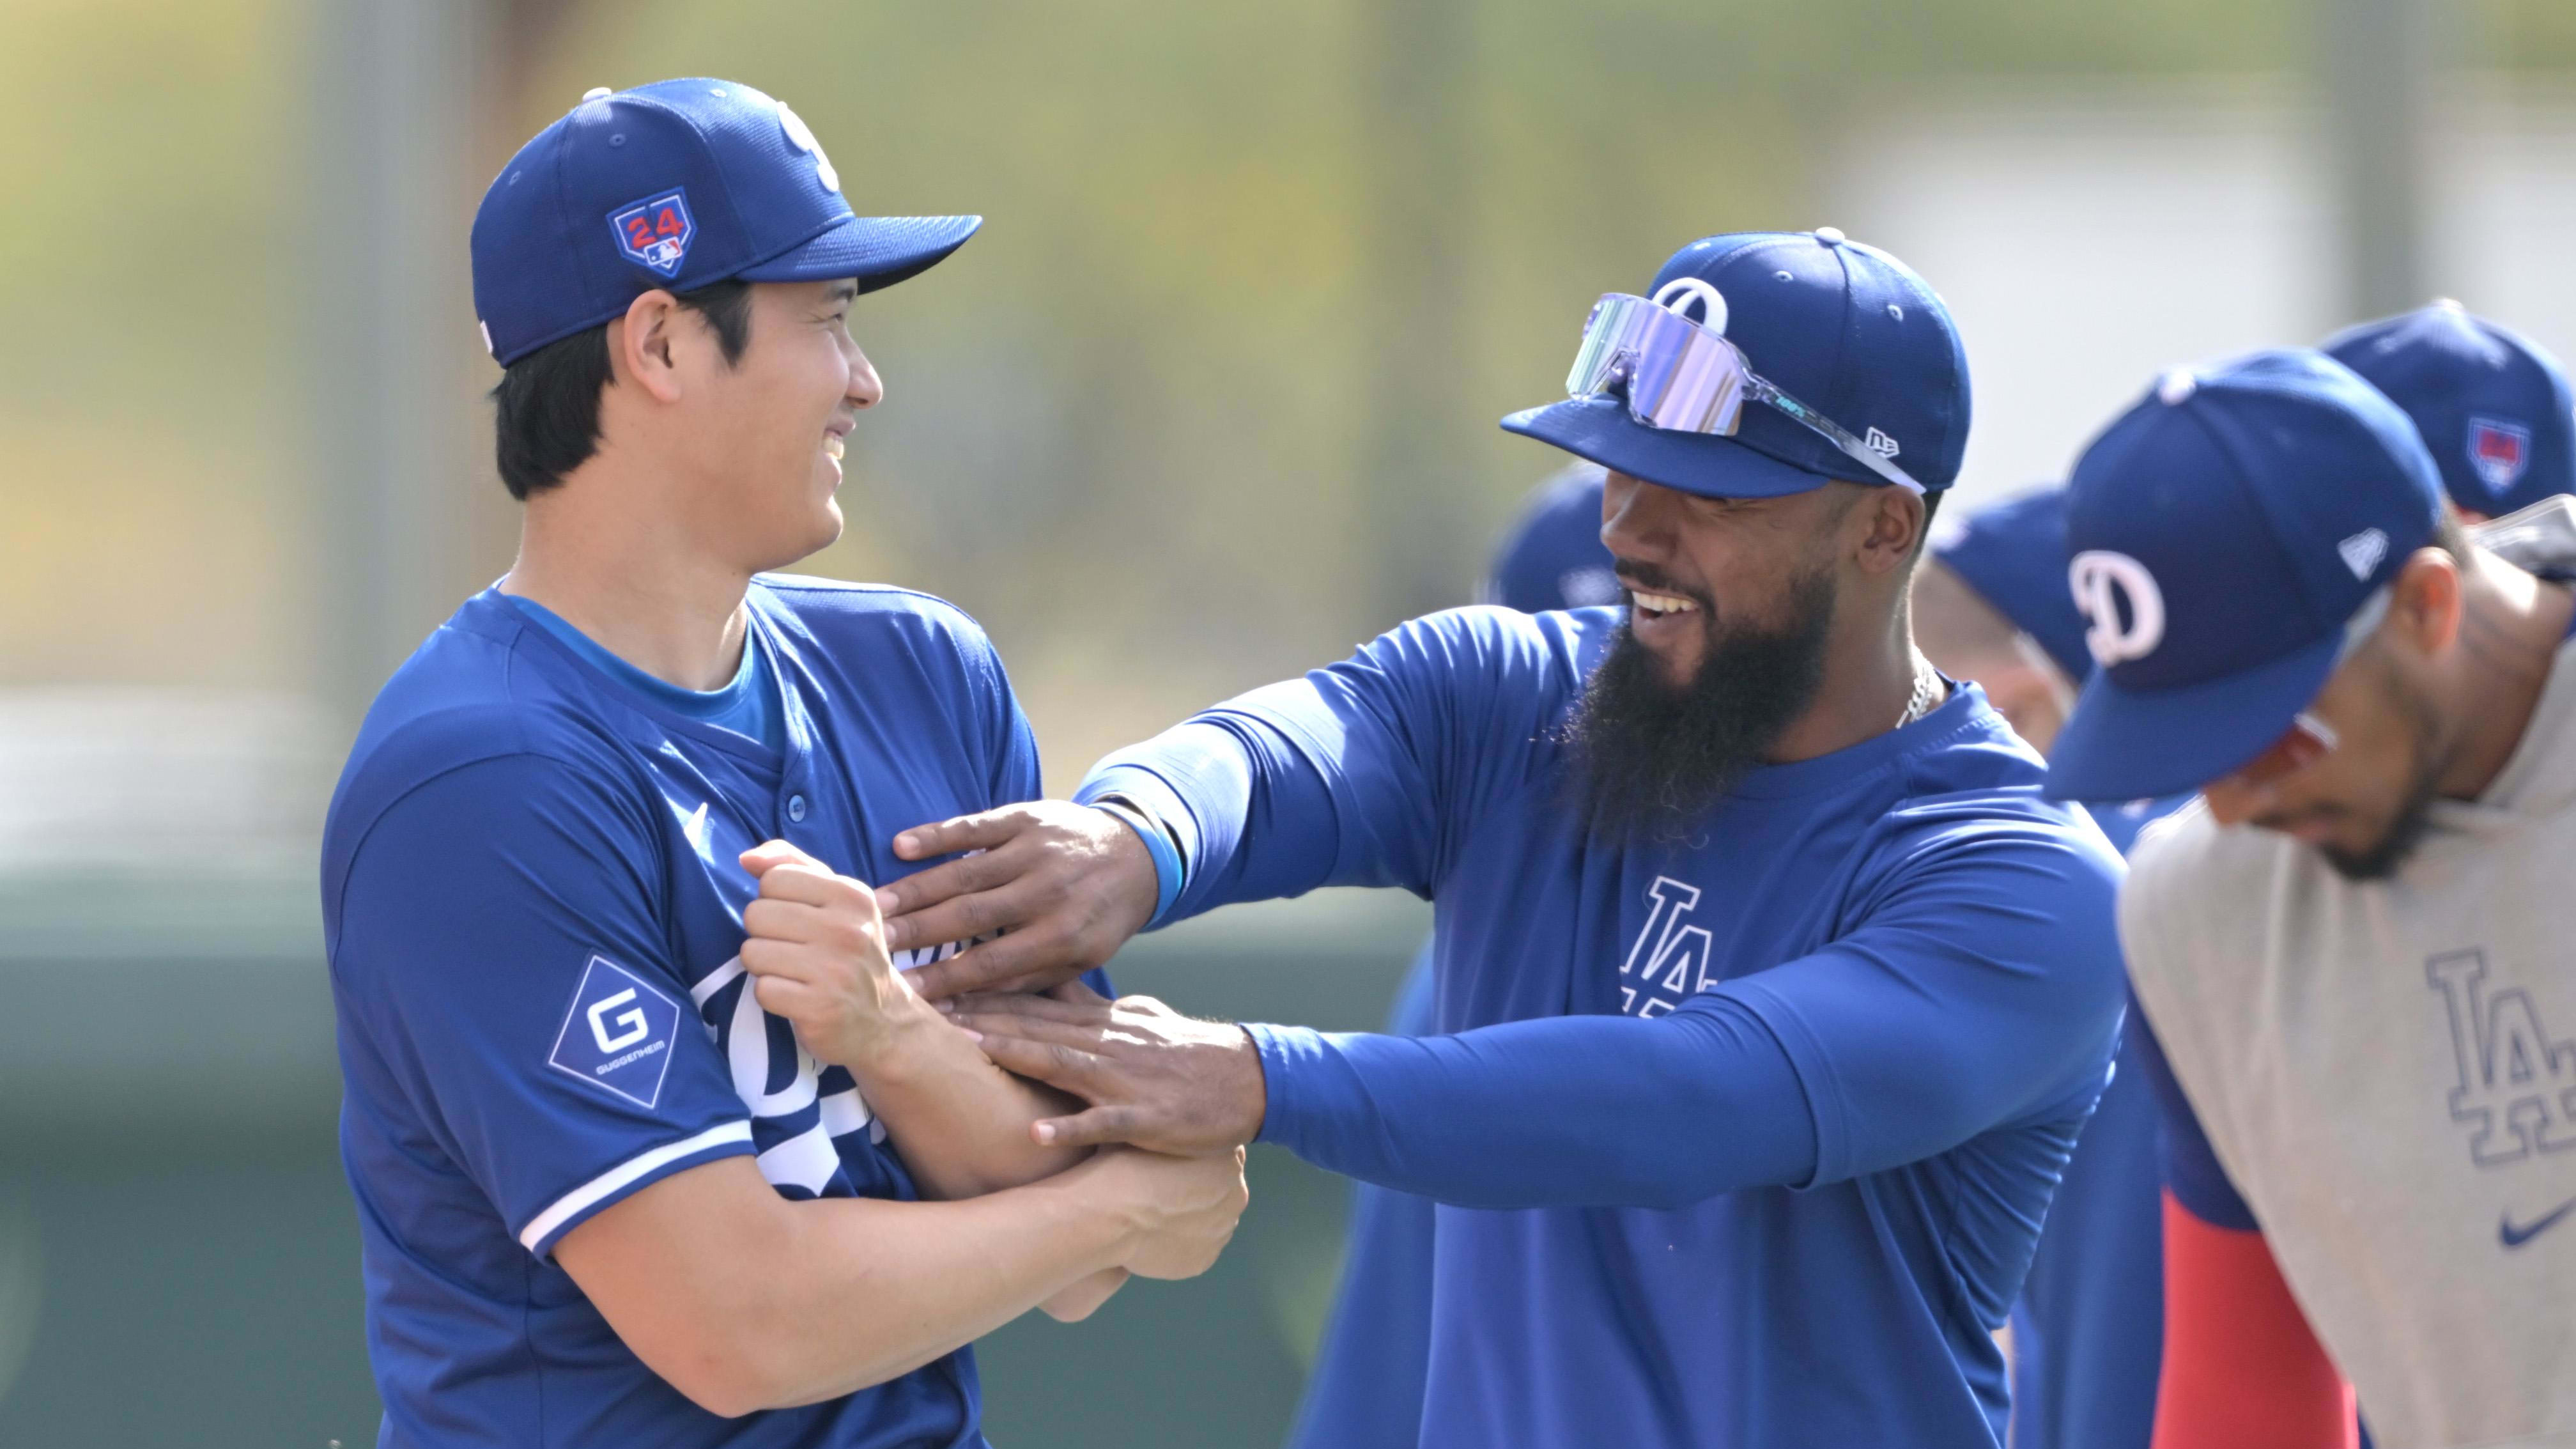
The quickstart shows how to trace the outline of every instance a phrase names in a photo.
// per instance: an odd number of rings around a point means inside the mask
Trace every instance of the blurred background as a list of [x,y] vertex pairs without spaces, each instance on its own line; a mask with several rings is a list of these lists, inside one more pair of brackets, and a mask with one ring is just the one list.
[[[359,709],[420,635],[508,563],[515,514],[492,473],[463,238],[480,189],[516,145],[594,86],[722,74],[789,99],[823,139],[862,212],[983,212],[985,232],[928,278],[864,300],[853,324],[890,388],[852,442],[848,536],[811,569],[932,589],[974,612],[1002,646],[1063,789],[1093,757],[1221,696],[1334,656],[1403,616],[1469,599],[1490,542],[1555,456],[1495,429],[1500,413],[1555,398],[1589,300],[1640,286],[1678,243],[1714,231],[1836,226],[1905,257],[1947,296],[1969,345],[1979,413],[1956,508],[2054,473],[2156,370],[2452,295],[2567,355],[2576,338],[2576,8],[2561,0],[1810,0],[1405,0],[843,3],[815,0],[0,0],[0,491],[9,514],[0,591],[0,1444],[311,1445],[373,1442],[353,1218],[331,1139],[337,1092],[313,869],[322,807]],[[1132,1289],[1085,1327],[1020,1323],[986,1345],[992,1436],[1001,1445],[1272,1444],[1286,1428],[1337,1265],[1344,1185],[1265,1152],[1238,1247],[1205,1280]],[[1164,932],[1121,958],[1121,981],[1197,1010],[1361,1028],[1379,1019],[1428,913],[1418,902],[1330,893]]]

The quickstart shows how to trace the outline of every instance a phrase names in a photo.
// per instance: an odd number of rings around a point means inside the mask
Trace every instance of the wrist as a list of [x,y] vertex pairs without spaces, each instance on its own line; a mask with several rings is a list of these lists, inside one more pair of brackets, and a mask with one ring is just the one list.
[[1161,1225],[1159,1206],[1123,1160],[1131,1149],[1102,1149],[1084,1162],[1022,1190],[1048,1194],[1056,1198],[1066,1221],[1069,1245],[1085,1273],[1122,1268]]
[[842,1064],[866,1085],[887,1085],[906,1081],[922,1072],[939,1033],[957,1030],[923,999],[899,975],[875,1012],[845,1040]]
[[1144,924],[1149,927],[1161,923],[1176,902],[1186,882],[1182,858],[1168,828],[1124,795],[1110,794],[1088,802],[1091,807],[1117,820],[1142,848],[1152,873],[1152,902]]

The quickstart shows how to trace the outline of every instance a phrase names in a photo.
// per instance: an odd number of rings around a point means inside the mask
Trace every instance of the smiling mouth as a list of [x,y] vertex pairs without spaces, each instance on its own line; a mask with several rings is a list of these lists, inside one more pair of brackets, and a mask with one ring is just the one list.
[[1634,609],[1640,614],[1651,619],[1658,619],[1684,613],[1697,612],[1698,605],[1683,597],[1632,589],[1631,594]]
[[845,450],[845,441],[840,435],[827,433],[823,446],[824,455],[836,462],[843,460]]

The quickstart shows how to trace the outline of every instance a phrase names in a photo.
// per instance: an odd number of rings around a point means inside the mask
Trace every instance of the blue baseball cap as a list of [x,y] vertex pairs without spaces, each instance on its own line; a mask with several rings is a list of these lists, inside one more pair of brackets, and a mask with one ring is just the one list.
[[2062,485],[2046,485],[1982,508],[1955,523],[1945,515],[1936,525],[1929,546],[1933,556],[2019,630],[2029,635],[2072,682],[2082,682],[2095,666],[2085,642],[2085,621],[2072,602],[2066,583],[2067,491]]
[[2536,344],[2447,300],[2407,313],[2354,327],[2327,340],[2321,348],[2378,388],[2410,416],[2440,472],[2445,490],[2460,508],[2488,516],[2502,516],[2561,493],[2576,493],[2576,409],[2565,372],[2556,359]]
[[2098,666],[2052,750],[2046,791],[2064,799],[2125,800],[2194,790],[2250,762],[2289,728],[2339,662],[2348,623],[2438,531],[2443,506],[2438,471],[2406,414],[2350,370],[2314,349],[2260,352],[2198,373],[2175,371],[2087,446],[2070,479],[2067,520],[2068,580]]
[[[1708,237],[1684,247],[1665,263],[1644,295],[1653,296],[1678,279],[1694,278],[1713,286],[1726,301],[1726,333],[1756,373],[1887,455],[1929,491],[1948,487],[1956,477],[1970,421],[1970,387],[1964,353],[1946,307],[1926,283],[1899,260],[1828,227],[1809,233],[1739,233]],[[1733,437],[1660,429],[1634,422],[1622,398],[1574,398],[1507,416],[1502,427],[1647,482],[1712,497],[1770,497],[1806,492],[1836,478],[1876,485],[1880,480],[1825,438],[1771,407],[1748,401]]]
[[1576,462],[1539,485],[1497,551],[1485,589],[1484,600],[1527,613],[1619,603],[1624,591],[1615,574],[1615,560],[1601,540],[1605,475],[1598,466]]
[[838,174],[806,123],[782,102],[736,82],[696,78],[664,81],[621,92],[596,91],[522,147],[488,188],[472,226],[473,296],[488,350],[504,367],[538,348],[620,316],[636,297],[658,287],[679,293],[731,278],[760,283],[855,278],[863,291],[890,285],[941,261],[979,227],[980,216],[859,218],[842,196]]

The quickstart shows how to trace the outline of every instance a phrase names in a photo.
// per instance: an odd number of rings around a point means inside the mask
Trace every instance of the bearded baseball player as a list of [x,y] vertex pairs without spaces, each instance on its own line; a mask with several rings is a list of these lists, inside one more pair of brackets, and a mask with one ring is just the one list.
[[2576,510],[2556,499],[2467,532],[2446,507],[2440,474],[2413,421],[2357,375],[2320,353],[2294,349],[2169,377],[2093,442],[2074,472],[2068,529],[2071,581],[2101,670],[2086,688],[2051,757],[2052,794],[2115,800],[2199,788],[2202,801],[2147,832],[2134,854],[2119,923],[2166,1119],[2166,1334],[2155,1443],[2162,1449],[2324,1449],[2354,1442],[2354,1393],[2379,1443],[2404,1449],[2576,1445],[2576,977],[2565,952],[2576,925],[2565,863],[2576,846],[2576,599],[2561,581],[2576,563]]
[[342,1151],[361,1215],[370,1350],[390,1446],[981,1446],[973,1339],[1036,1305],[1078,1318],[1133,1273],[1183,1277],[1207,1266],[1244,1202],[1238,1163],[1032,1143],[1027,1126],[1069,1103],[1000,1071],[910,989],[900,971],[952,943],[888,953],[870,886],[906,873],[882,840],[903,819],[1035,797],[1036,747],[989,640],[955,607],[909,591],[769,574],[837,537],[843,442],[883,389],[848,327],[855,297],[932,267],[968,238],[976,217],[860,218],[811,130],[783,104],[735,82],[684,79],[590,97],[523,147],[490,187],[471,232],[476,304],[495,360],[499,472],[526,512],[510,574],[460,607],[392,678],[369,712],[328,814],[321,874],[343,1078]]
[[1408,622],[1339,663],[1219,706],[1099,765],[1077,794],[1121,810],[1130,826],[1073,805],[1021,807],[906,830],[899,853],[986,852],[894,883],[888,925],[897,944],[1014,928],[922,973],[924,992],[1069,978],[1149,923],[1330,884],[1402,887],[1433,900],[1437,1036],[1410,1038],[1193,1022],[1150,1003],[974,996],[958,1014],[1000,1064],[1048,1079],[1094,1106],[1035,1127],[1040,1140],[1224,1152],[1257,1137],[1330,1169],[1439,1200],[1430,1349],[1419,1440],[1433,1446],[1997,1446],[2005,1433],[2004,1365],[1993,1335],[2021,1281],[2051,1191],[2105,1078],[2122,1001],[2110,908],[2120,863],[2082,812],[2040,797],[2041,765],[1974,688],[1945,681],[1912,647],[1905,598],[1934,497],[1954,478],[1969,419],[1966,362],[1941,299],[1893,257],[1828,230],[1710,237],[1679,250],[1640,295],[1605,295],[1584,326],[1566,400],[1504,424],[1608,468],[1601,528],[1629,605],[1528,615],[1479,607]]

